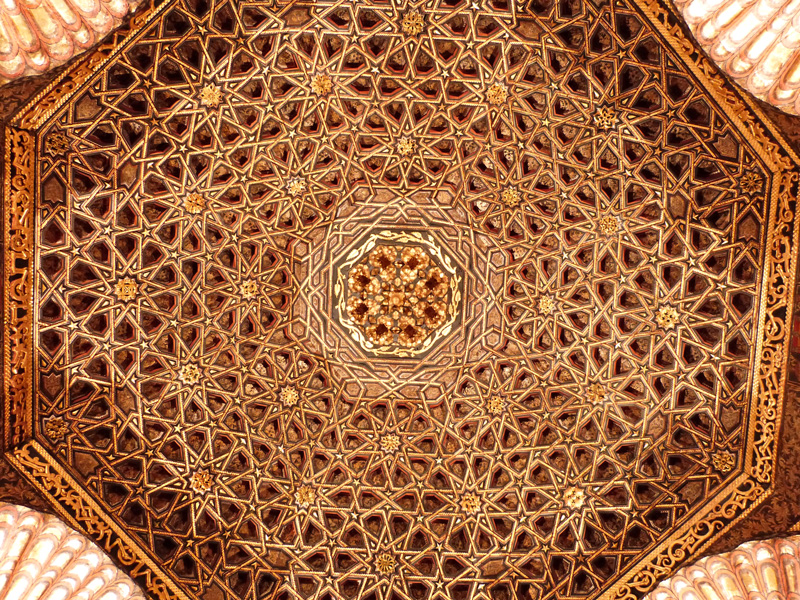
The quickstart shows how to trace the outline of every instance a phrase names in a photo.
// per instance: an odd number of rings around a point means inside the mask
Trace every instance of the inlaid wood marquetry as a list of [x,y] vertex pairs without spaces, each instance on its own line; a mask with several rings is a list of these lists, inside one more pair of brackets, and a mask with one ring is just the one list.
[[769,491],[784,380],[784,351],[795,254],[796,158],[761,118],[691,47],[662,7],[643,1],[452,0],[412,3],[373,0],[279,3],[169,0],[140,22],[125,42],[54,86],[6,130],[6,431],[14,462],[58,503],[79,488],[81,512],[108,524],[102,533],[156,598],[322,600],[630,598],[641,595],[763,498]]

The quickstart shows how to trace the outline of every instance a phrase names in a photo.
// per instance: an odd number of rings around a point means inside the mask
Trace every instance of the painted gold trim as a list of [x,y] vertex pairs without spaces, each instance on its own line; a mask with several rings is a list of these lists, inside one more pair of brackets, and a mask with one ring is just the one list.
[[35,139],[31,133],[8,126],[5,132],[4,163],[4,200],[3,204],[4,230],[4,280],[3,317],[4,324],[3,379],[5,425],[4,429],[5,447],[18,444],[24,439],[31,437],[32,384],[33,286],[32,282],[33,234]]

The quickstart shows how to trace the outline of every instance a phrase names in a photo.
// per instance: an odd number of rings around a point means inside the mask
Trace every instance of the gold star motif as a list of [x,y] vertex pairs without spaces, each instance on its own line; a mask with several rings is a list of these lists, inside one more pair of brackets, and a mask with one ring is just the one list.
[[323,96],[329,94],[333,88],[333,82],[329,75],[323,74],[319,74],[312,79],[311,86],[312,91],[319,96]]
[[204,494],[212,489],[214,481],[213,476],[206,470],[202,469],[193,473],[190,484],[193,490],[199,493]]
[[495,83],[489,87],[486,93],[486,97],[488,102],[493,105],[501,105],[508,99],[508,92],[506,86],[500,83]]
[[195,192],[189,194],[184,201],[184,209],[191,214],[199,214],[204,210],[206,203],[205,197],[199,193]]
[[617,218],[610,215],[608,215],[601,218],[598,223],[598,227],[600,231],[603,235],[610,236],[616,233],[619,228],[619,224]]
[[735,459],[734,455],[726,451],[720,451],[713,455],[712,461],[714,468],[724,473],[727,473],[731,471],[735,465]]
[[538,309],[540,314],[551,314],[556,306],[556,302],[550,295],[546,295],[539,298],[538,303]]
[[387,575],[393,572],[396,566],[396,559],[390,554],[385,552],[378,555],[375,562],[377,571],[383,574]]
[[506,405],[505,401],[502,397],[498,396],[493,396],[488,399],[487,404],[487,410],[492,414],[499,414],[504,411]]
[[180,371],[179,376],[180,381],[186,385],[195,385],[200,381],[201,373],[196,364],[190,363],[183,366]]
[[416,142],[410,138],[404,137],[397,144],[397,150],[400,155],[405,157],[411,155],[415,151],[416,147]]
[[393,452],[397,450],[400,446],[401,442],[399,437],[395,434],[386,434],[381,439],[381,446],[384,451],[389,452]]
[[57,131],[52,133],[45,138],[45,152],[53,156],[63,155],[69,148],[69,139],[65,133]]
[[129,277],[125,277],[116,283],[115,292],[120,301],[129,301],[135,299],[138,291],[138,287],[134,279]]
[[583,506],[586,500],[586,495],[583,489],[573,485],[565,490],[563,498],[564,504],[569,508],[573,510],[578,510]]
[[62,417],[52,417],[45,420],[45,424],[44,428],[46,434],[50,439],[55,440],[63,439],[69,429]]
[[521,200],[521,196],[519,191],[515,187],[509,186],[504,189],[501,193],[500,198],[503,203],[509,207],[513,208],[519,205]]
[[292,196],[298,196],[304,192],[307,186],[306,182],[302,179],[297,177],[292,179],[288,182],[287,187],[288,193]]
[[759,174],[752,172],[746,172],[741,178],[739,182],[739,186],[742,192],[742,193],[750,195],[761,191],[762,187],[762,182],[761,177]]
[[679,316],[677,311],[674,307],[668,306],[664,306],[658,310],[655,318],[659,327],[666,330],[674,328],[679,323]]
[[606,397],[606,393],[605,389],[601,384],[597,383],[593,383],[587,388],[586,393],[587,399],[592,403],[596,404],[600,403],[604,401]]
[[594,123],[600,129],[611,129],[617,122],[617,116],[613,108],[609,106],[598,107],[593,117]]
[[208,84],[200,91],[200,97],[201,105],[214,108],[218,107],[222,100],[223,95],[221,89],[217,86],[213,84]]
[[258,285],[257,281],[253,280],[247,280],[241,284],[240,292],[241,298],[248,300],[254,298],[258,293]]
[[474,493],[470,492],[463,495],[460,501],[460,506],[465,512],[469,514],[473,514],[477,513],[480,509],[481,503],[480,498]]
[[280,390],[279,395],[281,402],[289,406],[293,406],[297,404],[300,398],[299,392],[292,386],[286,386]]
[[412,10],[405,14],[402,20],[402,30],[406,35],[413,36],[417,36],[422,32],[424,25],[424,21],[422,16],[418,10]]
[[316,497],[316,493],[313,487],[306,485],[302,485],[295,493],[295,497],[297,504],[304,508],[307,507],[313,503]]

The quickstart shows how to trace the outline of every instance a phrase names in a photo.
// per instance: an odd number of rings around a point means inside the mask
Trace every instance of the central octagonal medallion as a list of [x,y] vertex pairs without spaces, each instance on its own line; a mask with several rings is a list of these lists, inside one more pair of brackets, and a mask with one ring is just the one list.
[[430,349],[438,340],[449,334],[457,317],[461,300],[460,279],[451,259],[443,253],[434,240],[418,232],[397,232],[386,230],[371,235],[357,248],[351,252],[339,267],[335,285],[336,307],[340,322],[365,351],[403,357],[418,355]]

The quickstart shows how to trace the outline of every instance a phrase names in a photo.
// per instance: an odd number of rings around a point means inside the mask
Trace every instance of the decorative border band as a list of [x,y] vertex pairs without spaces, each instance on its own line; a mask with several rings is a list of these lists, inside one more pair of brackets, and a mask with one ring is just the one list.
[[16,445],[32,435],[30,413],[31,407],[33,357],[32,352],[33,321],[32,306],[33,287],[32,282],[33,233],[35,141],[33,135],[26,131],[8,127],[5,132],[4,165],[4,202],[3,207],[4,227],[3,234],[5,259],[3,264],[5,289],[3,304],[4,329],[3,366],[3,388],[5,400],[4,444],[6,448]]
[[[738,93],[686,36],[675,16],[657,0],[637,0],[639,9],[741,131],[750,143],[760,150],[775,174],[767,236],[762,301],[760,305],[757,379],[751,394],[751,426],[748,433],[746,473],[726,489],[727,497],[704,514],[697,515],[621,577],[603,597],[632,600],[653,587],[689,557],[701,551],[766,498],[771,491],[786,375],[789,312],[792,305],[797,254],[798,224],[794,212],[800,179],[797,157],[753,101]],[[128,568],[130,575],[146,582],[147,592],[159,600],[189,598],[77,484],[47,451],[35,441],[22,442],[32,436],[32,334],[34,290],[32,284],[33,216],[35,185],[35,137],[27,130],[42,127],[53,113],[171,2],[165,1],[157,8],[135,16],[127,39],[119,45],[105,44],[60,77],[22,111],[5,133],[4,170],[4,328],[5,447],[14,449],[7,455],[12,464],[29,478],[71,525],[90,536],[99,546]],[[764,126],[754,118],[754,114],[764,121]]]
[[116,525],[112,519],[78,486],[76,482],[41,445],[34,441],[30,441],[7,454],[7,458],[20,472],[24,473],[70,525],[93,540],[101,549],[123,566],[131,578],[140,582],[151,597],[158,600],[190,600],[162,571],[155,562],[145,555],[125,531]]

